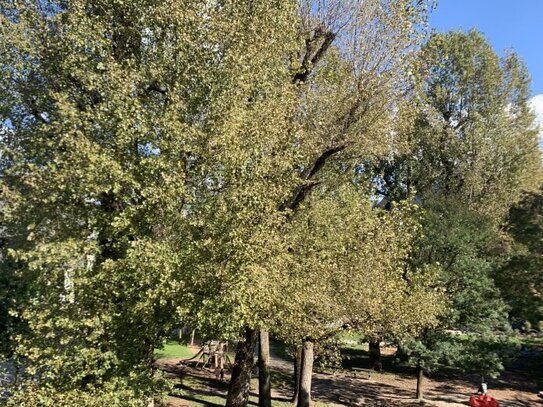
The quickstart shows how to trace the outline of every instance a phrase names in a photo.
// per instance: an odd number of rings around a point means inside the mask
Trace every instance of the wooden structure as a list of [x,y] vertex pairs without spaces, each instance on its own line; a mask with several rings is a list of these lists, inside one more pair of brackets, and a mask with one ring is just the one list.
[[211,340],[203,343],[202,347],[194,357],[185,361],[186,362],[197,359],[195,366],[204,368],[208,367],[214,371],[217,379],[224,380],[224,371],[225,367],[231,369],[232,367],[232,363],[228,354],[228,346],[227,342],[218,340]]

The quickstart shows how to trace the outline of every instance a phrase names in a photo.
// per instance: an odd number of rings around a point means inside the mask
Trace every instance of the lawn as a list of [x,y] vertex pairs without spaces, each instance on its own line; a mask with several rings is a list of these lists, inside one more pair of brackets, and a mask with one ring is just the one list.
[[155,357],[158,359],[186,359],[192,357],[194,354],[189,348],[188,346],[179,344],[179,342],[171,340],[169,340],[164,343],[163,347],[155,351]]

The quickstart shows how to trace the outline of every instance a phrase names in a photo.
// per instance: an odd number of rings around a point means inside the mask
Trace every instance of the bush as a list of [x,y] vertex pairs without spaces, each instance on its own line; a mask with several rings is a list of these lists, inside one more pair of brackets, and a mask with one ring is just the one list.
[[43,383],[39,386],[34,383],[28,384],[17,391],[8,399],[0,402],[0,406],[11,407],[103,407],[147,407],[150,398],[158,399],[162,398],[162,394],[166,387],[166,383],[162,379],[157,380],[151,379],[150,383],[136,379],[116,378],[106,383],[78,389],[58,389]]

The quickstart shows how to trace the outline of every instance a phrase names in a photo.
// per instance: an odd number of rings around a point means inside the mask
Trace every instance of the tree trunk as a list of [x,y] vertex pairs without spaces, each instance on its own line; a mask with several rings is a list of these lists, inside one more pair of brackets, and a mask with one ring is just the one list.
[[309,341],[304,341],[303,345],[301,367],[300,377],[299,392],[297,403],[297,407],[311,407],[311,388],[312,374],[314,354],[314,347],[313,342]]
[[190,344],[190,346],[194,346],[195,330],[192,330]]
[[15,362],[15,366],[14,383],[14,387],[18,388],[19,387],[20,375],[20,369],[21,367],[16,358]]
[[370,341],[369,344],[369,357],[370,369],[372,369],[379,372],[382,371],[382,361],[380,349],[380,342],[378,341]]
[[254,365],[254,354],[257,336],[256,331],[246,327],[244,334],[244,338],[237,343],[236,354],[227,396],[226,407],[246,407],[248,402],[249,393],[250,387],[251,371]]
[[418,362],[417,367],[417,378],[416,393],[416,397],[419,401],[423,399],[423,390],[422,385],[424,377],[423,372],[422,366],[421,366],[420,362]]
[[269,331],[259,330],[259,356],[258,360],[259,384],[259,407],[271,407],[271,381],[269,367],[270,354],[269,339]]
[[296,406],[298,402],[299,393],[300,385],[301,370],[302,362],[302,347],[298,347],[295,354],[294,359],[293,391],[293,397],[292,401],[294,406]]

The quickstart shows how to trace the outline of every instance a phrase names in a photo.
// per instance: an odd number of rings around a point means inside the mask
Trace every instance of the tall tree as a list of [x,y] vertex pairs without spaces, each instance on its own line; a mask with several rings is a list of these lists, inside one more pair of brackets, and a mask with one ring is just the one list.
[[[288,212],[297,212],[317,185],[342,185],[352,177],[352,169],[366,156],[387,154],[386,143],[382,142],[391,136],[394,119],[394,110],[408,79],[406,67],[421,36],[421,29],[428,10],[428,2],[375,0],[366,2],[346,1],[338,2],[300,1],[300,42],[304,44],[298,55],[298,65],[293,77],[299,93],[300,107],[295,123],[301,125],[301,134],[297,142],[300,147],[300,159],[296,167],[300,170],[300,183],[278,208]],[[325,171],[336,163],[345,169],[342,173]]]
[[[291,117],[291,128],[284,133],[294,138],[291,147],[295,147],[294,161],[289,174],[294,176],[294,186],[291,178],[270,191],[277,192],[287,185],[290,189],[276,203],[277,212],[266,217],[268,223],[287,219],[300,208],[317,185],[324,183],[342,184],[348,182],[349,172],[329,178],[326,171],[336,161],[351,169],[359,162],[361,157],[376,154],[384,154],[386,150],[381,140],[390,136],[390,129],[394,121],[393,106],[402,95],[401,90],[408,77],[404,69],[413,54],[413,49],[420,40],[420,26],[426,15],[426,2],[411,1],[372,0],[367,2],[301,2],[299,10],[298,41],[302,47],[297,53],[297,59],[292,66],[290,83],[294,85],[298,95],[295,113]],[[275,227],[250,228],[247,233],[236,233],[237,242],[242,243],[251,239],[251,245],[240,246],[230,253],[230,259],[235,252],[239,263],[232,263],[221,279],[231,280],[243,295],[235,294],[234,299],[224,303],[228,312],[212,313],[222,307],[207,301],[208,311],[200,315],[217,315],[210,326],[225,326],[224,314],[236,316],[235,321],[245,323],[248,329],[265,328],[269,315],[270,285],[264,282],[274,280],[273,275],[281,274],[282,270],[273,270],[274,258],[287,249]],[[269,195],[269,190],[259,196],[259,189],[252,188],[250,194],[260,201]],[[224,252],[201,268],[215,268]],[[243,213],[252,207],[234,207]],[[222,227],[229,224],[217,217]],[[230,237],[223,245],[231,245],[233,241]],[[253,186],[255,176],[246,183]],[[231,292],[221,288],[220,293]]]
[[[482,34],[476,31],[433,34],[422,49],[415,70],[418,85],[411,97],[418,109],[400,114],[413,118],[413,126],[404,142],[395,145],[393,157],[375,163],[376,183],[389,204],[411,195],[426,209],[422,224],[424,232],[418,251],[411,257],[415,265],[439,265],[441,278],[450,300],[450,312],[437,331],[429,330],[420,338],[427,351],[415,353],[428,355],[455,349],[439,341],[447,339],[442,330],[457,329],[473,333],[502,334],[507,332],[507,307],[496,285],[495,272],[502,261],[504,232],[501,227],[509,210],[525,193],[536,186],[541,164],[533,115],[528,106],[529,77],[520,59],[512,52],[500,60]],[[419,357],[417,364],[421,378],[425,365]],[[499,357],[495,359],[494,373],[500,366]],[[455,358],[444,358],[452,364]],[[467,346],[466,352],[475,348]]]
[[417,222],[409,208],[399,208],[393,211],[374,210],[368,196],[364,200],[361,188],[351,184],[340,189],[329,190],[323,187],[313,191],[312,197],[296,214],[285,237],[291,241],[286,267],[289,273],[283,277],[281,292],[292,301],[276,303],[275,309],[279,310],[274,331],[295,346],[302,346],[297,405],[305,407],[311,402],[311,376],[315,347],[345,329],[356,328],[370,334],[383,331],[395,336],[414,335],[422,328],[434,324],[441,309],[439,291],[430,288],[429,276],[419,271],[409,282],[405,277],[407,258],[414,238],[418,232]]
[[[276,160],[293,143],[284,124],[292,114],[291,72],[287,63],[294,37],[292,19],[296,16],[293,2],[190,2],[53,0],[36,2],[4,2],[0,7],[0,47],[2,74],[0,81],[0,121],[9,120],[13,132],[2,140],[2,195],[4,218],[10,237],[8,247],[11,259],[20,267],[11,275],[27,287],[27,296],[10,305],[10,313],[25,321],[29,329],[14,338],[16,356],[26,359],[26,380],[10,400],[13,405],[139,405],[157,393],[157,384],[152,375],[153,350],[178,317],[210,299],[236,291],[235,281],[220,274],[226,269],[234,274],[242,252],[252,241],[236,231],[260,223],[263,230],[277,218],[267,216],[291,187],[282,175],[292,178],[292,163]],[[223,251],[216,279],[224,283],[221,290],[209,291],[201,302],[194,301],[201,293],[198,284],[189,289],[193,273],[205,282],[210,270],[192,269],[206,253],[206,244],[228,242]]]

